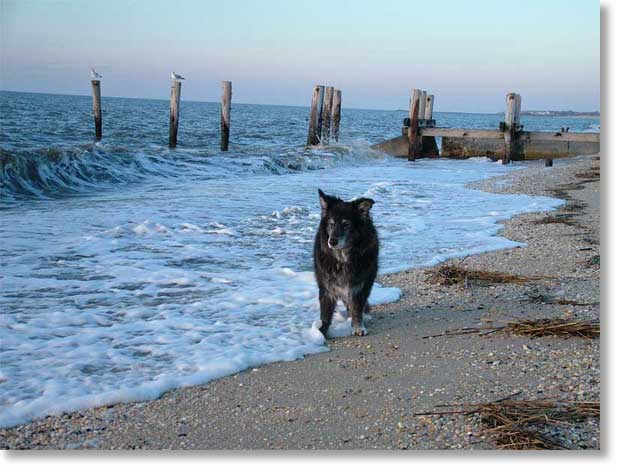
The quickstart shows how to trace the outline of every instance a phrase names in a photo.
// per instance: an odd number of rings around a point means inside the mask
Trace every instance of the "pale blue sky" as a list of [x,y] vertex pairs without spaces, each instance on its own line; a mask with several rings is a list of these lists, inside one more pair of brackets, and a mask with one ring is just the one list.
[[331,84],[343,90],[343,107],[394,109],[407,107],[410,87],[419,87],[435,94],[435,110],[483,112],[503,110],[505,91],[518,91],[523,97],[523,109],[600,109],[599,2],[594,0],[523,0],[509,3],[495,0],[374,1],[310,0],[298,1],[262,0],[190,1],[107,0],[103,1],[1,0],[1,60],[0,89],[8,90],[76,94],[89,94],[89,68],[92,63],[104,77],[102,88],[103,95],[168,99],[171,70],[187,76],[181,96],[187,100],[218,101],[221,80],[233,80],[234,101],[265,104],[308,105],[313,83]]

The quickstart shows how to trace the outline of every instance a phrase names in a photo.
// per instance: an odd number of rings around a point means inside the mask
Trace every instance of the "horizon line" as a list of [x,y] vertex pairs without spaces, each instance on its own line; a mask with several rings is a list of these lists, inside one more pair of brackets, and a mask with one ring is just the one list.
[[[36,94],[59,96],[92,97],[92,95],[88,94],[58,93],[31,91],[0,89],[0,92]],[[600,109],[596,110],[578,111],[571,109],[527,109],[520,112],[575,112],[584,114],[593,113],[599,113],[600,119]],[[168,102],[169,100],[165,98],[153,98],[139,97],[102,95],[102,98],[163,101]],[[263,104],[243,102],[234,102],[241,105],[266,106],[293,107],[304,108],[310,108],[310,105],[274,104]],[[347,107],[343,106],[343,109],[393,112],[408,112],[408,110],[399,108],[395,109],[373,108]],[[492,112],[462,111],[443,111],[437,110],[434,112],[445,113],[472,114],[504,114],[503,110]],[[213,101],[193,100],[181,100],[190,103],[209,103],[218,104],[220,101]]]

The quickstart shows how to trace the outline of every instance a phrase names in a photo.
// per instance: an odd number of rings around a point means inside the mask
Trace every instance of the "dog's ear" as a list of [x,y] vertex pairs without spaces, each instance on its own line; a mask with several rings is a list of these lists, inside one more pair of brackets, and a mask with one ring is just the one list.
[[321,189],[318,189],[319,196],[320,200],[320,203],[322,211],[326,210],[328,206],[330,201],[332,198],[324,193]]
[[369,198],[360,198],[353,201],[354,205],[355,205],[362,216],[368,216],[369,212],[372,207],[375,201]]

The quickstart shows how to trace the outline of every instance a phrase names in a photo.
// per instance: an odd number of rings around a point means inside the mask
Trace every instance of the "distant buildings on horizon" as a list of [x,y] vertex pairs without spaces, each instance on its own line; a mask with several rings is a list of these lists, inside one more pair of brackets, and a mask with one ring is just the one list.
[[[520,116],[540,116],[563,117],[600,117],[600,111],[581,112],[569,110],[567,111],[546,111],[532,110],[530,111],[522,111]],[[503,114],[502,112],[498,114]]]

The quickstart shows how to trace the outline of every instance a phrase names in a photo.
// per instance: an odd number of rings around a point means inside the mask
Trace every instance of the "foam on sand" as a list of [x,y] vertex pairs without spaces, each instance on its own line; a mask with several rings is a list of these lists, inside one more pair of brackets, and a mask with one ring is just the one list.
[[[151,399],[172,388],[199,384],[268,362],[296,359],[328,349],[315,321],[319,318],[317,291],[312,272],[312,244],[320,215],[316,187],[348,199],[367,194],[377,201],[372,211],[381,239],[380,269],[382,273],[432,264],[456,256],[518,245],[497,235],[501,221],[522,212],[547,210],[562,203],[556,199],[515,195],[495,195],[465,188],[470,181],[507,172],[507,168],[484,161],[421,160],[413,165],[397,160],[347,163],[336,150],[322,150],[327,169],[286,174],[262,173],[251,176],[168,183],[163,191],[161,178],[141,188],[133,187],[102,195],[47,201],[3,210],[1,256],[11,262],[3,264],[0,315],[0,426],[11,426],[51,414],[119,402]],[[399,299],[399,289],[374,286],[371,305]],[[328,335],[339,336],[351,334],[350,320],[339,314]]]

